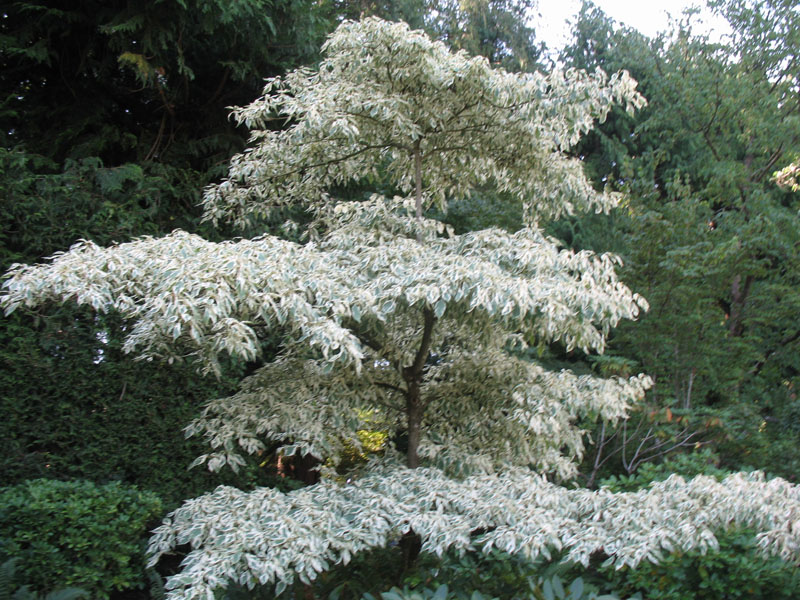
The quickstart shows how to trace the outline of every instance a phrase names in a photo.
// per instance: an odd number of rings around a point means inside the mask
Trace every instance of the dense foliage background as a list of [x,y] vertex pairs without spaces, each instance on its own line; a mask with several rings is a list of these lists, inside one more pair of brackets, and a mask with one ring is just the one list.
[[[620,278],[650,301],[651,310],[641,321],[620,326],[604,356],[594,359],[555,346],[539,348],[541,359],[607,374],[649,373],[657,382],[646,401],[623,427],[587,422],[595,442],[584,463],[580,484],[638,487],[673,470],[689,475],[759,468],[796,482],[800,467],[800,326],[800,238],[798,192],[778,187],[771,175],[797,158],[800,133],[797,54],[800,17],[795,1],[714,0],[711,5],[730,20],[734,36],[717,44],[693,32],[691,15],[654,40],[619,25],[587,1],[573,23],[573,40],[558,59],[571,68],[630,71],[650,104],[632,117],[619,110],[583,142],[579,152],[596,185],[627,192],[626,204],[612,214],[575,217],[552,225],[552,233],[572,247],[617,252],[625,261]],[[216,240],[230,235],[198,221],[201,188],[222,176],[228,157],[245,146],[247,133],[227,119],[228,106],[245,104],[261,94],[262,79],[317,60],[319,45],[340,20],[371,14],[406,21],[451,44],[513,71],[555,68],[524,18],[536,5],[526,0],[406,0],[399,2],[280,0],[201,0],[80,2],[30,0],[8,3],[0,15],[0,267],[41,260],[85,237],[103,245],[181,228]],[[42,315],[16,313],[0,321],[0,480],[9,487],[3,491],[0,521],[5,523],[25,492],[46,503],[41,478],[78,482],[111,503],[122,493],[143,537],[153,518],[219,483],[291,485],[290,478],[310,482],[309,464],[286,464],[267,454],[228,480],[187,466],[202,450],[181,433],[204,399],[229,394],[242,375],[256,366],[230,361],[221,379],[199,379],[191,364],[153,365],[130,361],[120,350],[125,321],[66,306]],[[797,577],[782,564],[758,563],[733,530],[716,557],[673,556],[661,567],[629,572],[565,572],[604,589],[656,598],[792,597],[798,590]],[[386,562],[379,556],[365,559],[363,582],[346,581],[334,572],[317,593],[356,596],[384,591],[393,583],[421,588],[479,589],[490,595],[535,594],[543,565],[520,565],[508,557],[492,556],[480,568],[450,556],[399,575],[372,567]],[[133,543],[130,560],[140,572],[98,582],[103,562],[89,557],[85,578],[58,577],[60,561],[49,561],[51,572],[27,563],[16,571],[41,592],[74,584],[106,594],[159,595],[142,572]],[[513,231],[521,225],[519,206],[488,193],[452,207],[446,218],[459,232],[495,224]],[[20,555],[25,536],[43,526],[28,514],[14,533],[1,532],[5,555]],[[86,537],[104,535],[106,524]],[[341,193],[360,195],[357,185]],[[117,484],[140,489],[123,493]]]

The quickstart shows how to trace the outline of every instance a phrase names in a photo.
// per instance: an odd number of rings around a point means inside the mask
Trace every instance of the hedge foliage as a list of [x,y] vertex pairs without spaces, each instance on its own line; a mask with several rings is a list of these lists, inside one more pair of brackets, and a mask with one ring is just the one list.
[[141,587],[145,584],[143,546],[148,530],[163,511],[162,502],[155,494],[117,483],[99,486],[87,481],[68,482],[39,479],[0,489],[0,537],[3,541],[3,552],[17,560],[16,567],[19,576],[35,591],[43,592],[67,586],[75,586],[85,589],[93,598],[107,599],[113,591]]

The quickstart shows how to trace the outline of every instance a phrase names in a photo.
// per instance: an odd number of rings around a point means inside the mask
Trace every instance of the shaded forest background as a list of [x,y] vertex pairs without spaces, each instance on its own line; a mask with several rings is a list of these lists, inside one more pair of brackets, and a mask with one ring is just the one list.
[[[575,370],[624,375],[646,371],[657,383],[626,424],[585,423],[594,442],[583,463],[580,485],[630,489],[675,470],[688,475],[757,468],[796,482],[800,473],[800,233],[798,193],[775,184],[773,173],[796,160],[800,145],[800,14],[792,1],[714,0],[710,5],[730,21],[734,35],[718,44],[695,32],[691,14],[654,40],[618,24],[586,1],[572,24],[572,41],[558,57],[548,52],[524,17],[536,8],[530,0],[403,0],[399,2],[282,0],[60,1],[9,2],[0,14],[0,267],[39,261],[85,238],[104,245],[181,228],[214,240],[256,232],[218,231],[201,222],[198,204],[203,187],[223,176],[229,157],[246,146],[247,132],[227,119],[230,106],[248,103],[261,93],[263,79],[317,60],[321,43],[342,19],[370,15],[404,20],[451,45],[510,70],[569,68],[631,71],[649,105],[633,117],[617,110],[577,150],[597,186],[626,192],[624,204],[611,215],[579,215],[550,225],[551,233],[569,247],[614,252],[622,256],[621,279],[650,302],[650,312],[637,322],[620,325],[603,356],[591,357],[555,346],[537,348],[538,359]],[[230,362],[220,380],[201,379],[190,364],[153,365],[129,360],[121,351],[125,321],[65,305],[45,314],[14,314],[0,322],[0,481],[9,486],[40,478],[134,485],[159,497],[162,512],[220,484],[293,486],[309,475],[297,464],[293,473],[266,454],[235,476],[185,468],[202,450],[200,442],[184,439],[182,431],[207,398],[230,394],[241,377],[258,365]],[[496,225],[513,230],[522,226],[520,208],[501,196],[477,194],[452,206],[446,218],[459,232]],[[636,585],[617,581],[618,588],[633,592]],[[731,555],[746,552],[731,540]],[[343,192],[358,198],[356,186]]]

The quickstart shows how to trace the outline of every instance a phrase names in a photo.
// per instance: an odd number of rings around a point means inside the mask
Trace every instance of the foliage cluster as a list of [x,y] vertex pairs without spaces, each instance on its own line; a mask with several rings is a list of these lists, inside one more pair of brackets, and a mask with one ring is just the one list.
[[77,586],[85,590],[94,598],[108,598],[113,591],[141,587],[144,583],[142,548],[148,530],[163,511],[160,499],[152,493],[114,483],[101,486],[85,481],[63,482],[48,480],[31,480],[19,485],[0,489],[0,537],[3,541],[2,553],[17,560],[15,567],[21,577],[35,591],[44,592],[67,586]]
[[689,478],[699,475],[709,476],[721,481],[726,476],[730,475],[731,471],[719,468],[719,457],[707,448],[689,453],[678,453],[670,456],[660,462],[645,462],[633,475],[614,475],[600,480],[600,486],[615,492],[637,491],[657,481],[662,481],[674,474]]
[[716,536],[720,547],[707,552],[690,551],[671,553],[657,564],[643,563],[636,567],[617,570],[606,568],[600,572],[607,585],[623,597],[637,593],[651,600],[743,600],[755,598],[795,599],[800,589],[800,577],[795,566],[776,558],[765,559],[759,555],[753,540],[753,531],[734,528]]
[[[225,120],[224,106],[250,98],[259,90],[261,77],[281,71],[300,58],[311,59],[328,24],[312,2],[247,0],[242,2],[204,1],[151,2],[95,1],[77,4],[42,0],[26,0],[9,4],[1,22],[3,70],[0,79],[0,113],[2,146],[16,147],[57,160],[98,157],[107,165],[156,162],[205,171],[241,144],[241,138]],[[56,132],[47,124],[60,123]]]
[[[549,565],[538,562],[531,562],[516,556],[494,550],[484,555],[448,553],[441,557],[427,556],[421,560],[412,572],[405,574],[402,586],[380,594],[381,600],[416,599],[421,597],[425,600],[444,596],[449,600],[484,600],[501,598],[519,600],[616,600],[616,596],[599,593],[597,587],[579,577],[564,582],[558,572],[564,570],[559,564]],[[372,600],[373,594],[365,594],[363,600]]]
[[[230,365],[228,381],[200,381],[188,366],[173,365],[155,371],[125,358],[120,345],[127,323],[114,315],[101,317],[65,306],[46,314],[18,316],[4,320],[0,329],[0,363],[0,405],[3,411],[0,475],[8,485],[34,477],[89,479],[101,483],[119,479],[155,491],[172,507],[187,496],[207,489],[216,484],[206,473],[185,470],[200,448],[184,439],[181,428],[195,413],[202,400],[228,391],[241,367]],[[5,226],[0,238],[0,261],[7,266],[18,260],[37,260],[81,238],[103,239],[107,244],[143,232],[156,233],[177,225],[191,226],[201,175],[154,163],[105,167],[99,158],[67,159],[62,167],[48,158],[5,148],[0,151],[0,176],[4,182],[4,201],[0,209]],[[186,205],[186,211],[174,211],[175,205]]]
[[0,259],[7,268],[12,262],[38,260],[83,239],[96,239],[108,243],[125,240],[135,235],[167,231],[175,227],[192,227],[197,217],[193,206],[199,201],[198,187],[204,184],[203,174],[193,171],[176,169],[168,165],[154,163],[146,164],[126,163],[116,166],[105,166],[100,158],[67,159],[62,165],[45,157],[18,150],[0,149],[0,178],[3,182],[4,199],[0,211],[5,226],[0,234]]
[[[623,277],[647,298],[652,308],[634,327],[622,323],[610,345],[610,354],[632,360],[656,381],[642,416],[667,409],[686,417],[661,424],[657,434],[672,441],[660,449],[691,449],[695,443],[714,444],[726,468],[770,468],[793,480],[797,472],[797,434],[792,415],[797,411],[798,333],[795,317],[800,306],[800,265],[796,195],[775,185],[770,176],[776,167],[790,162],[800,132],[796,89],[794,85],[797,15],[787,2],[730,1],[710,3],[729,20],[735,34],[719,43],[697,33],[691,14],[674,23],[673,29],[651,40],[614,22],[589,2],[585,2],[575,26],[573,43],[562,54],[567,63],[579,68],[630,69],[650,103],[634,117],[616,111],[579,147],[596,184],[627,192],[626,205],[610,219],[578,218],[562,228],[573,246],[614,250],[624,258]],[[657,447],[660,442],[648,423],[628,443],[632,449]],[[598,430],[595,444],[606,451],[619,451],[619,440],[605,445]],[[785,42],[776,43],[775,31],[786,31]]]
[[[204,492],[223,481],[245,487],[270,481],[270,472],[251,461],[239,475],[216,476],[199,469],[187,470],[187,466],[203,449],[197,441],[187,440],[181,428],[195,416],[205,398],[230,392],[241,366],[230,365],[226,370],[226,379],[217,382],[198,378],[189,365],[166,365],[154,371],[147,363],[130,361],[120,349],[125,321],[115,316],[99,317],[84,310],[62,307],[50,314],[36,317],[20,315],[7,320],[2,331],[0,357],[5,367],[0,372],[0,406],[5,417],[0,425],[2,456],[0,460],[0,477],[9,485],[34,477],[61,479],[85,478],[100,483],[119,481],[157,492],[167,507],[174,507],[189,495]],[[55,382],[53,372],[65,374]]]
[[[517,600],[617,600],[616,596],[608,594],[600,595],[586,588],[581,578],[576,578],[566,587],[557,575],[550,579],[528,580],[523,588],[517,588],[512,596],[508,596]],[[486,595],[476,590],[468,593],[458,588],[452,591],[447,584],[442,584],[437,587],[428,587],[411,589],[407,587],[401,588],[395,587],[388,591],[380,594],[381,600],[498,600],[497,596]],[[375,600],[375,596],[368,593],[363,596],[363,600]]]
[[[314,597],[336,600],[436,600],[617,600],[618,595],[601,593],[598,585],[571,574],[575,571],[567,564],[556,562],[549,564],[538,561],[532,562],[524,558],[495,549],[485,554],[448,552],[440,556],[423,552],[413,566],[403,567],[402,549],[397,543],[356,556],[348,566],[338,566],[323,574],[310,586],[287,590],[278,598],[287,598],[300,593],[313,593]],[[233,585],[224,591],[225,600],[267,599],[275,597],[272,589],[264,588],[249,590],[243,586]],[[387,582],[396,583],[389,590]],[[607,589],[608,583],[598,580]]]
[[68,588],[52,591],[43,596],[32,591],[27,584],[20,584],[16,575],[16,565],[17,559],[8,559],[0,565],[0,597],[4,600],[76,600],[80,598],[84,598],[88,595],[86,591],[79,588]]
[[[199,191],[214,175],[218,162],[243,145],[243,136],[226,119],[226,104],[256,95],[263,76],[314,52],[328,21],[302,3],[228,2],[150,3],[110,2],[76,4],[32,1],[11,3],[3,12],[0,54],[2,58],[0,128],[4,146],[0,151],[1,204],[0,265],[39,260],[84,238],[108,244],[138,235],[163,233],[179,227],[216,234],[198,224]],[[165,367],[156,372],[124,359],[120,346],[127,324],[116,316],[99,317],[64,307],[47,315],[16,317],[0,322],[0,394],[3,412],[1,477],[8,485],[31,477],[86,478],[100,483],[118,479],[157,491],[169,507],[219,482],[197,470],[187,473],[186,466],[199,451],[180,431],[204,399],[229,392],[230,381],[200,381],[187,366]],[[264,472],[254,468],[246,476],[229,480],[247,486]],[[228,365],[228,377],[238,378],[244,366]]]
[[[497,550],[484,554],[447,552],[440,557],[429,553],[422,553],[413,565],[403,565],[402,547],[395,542],[385,547],[356,555],[348,565],[340,565],[321,575],[307,590],[312,590],[315,597],[333,600],[365,600],[395,596],[431,598],[443,594],[449,599],[464,599],[514,598],[523,596],[539,582],[543,565]],[[224,592],[229,600],[243,600],[247,598],[274,598],[274,591],[268,586],[249,591],[245,586],[232,585]],[[287,590],[281,597],[290,596],[301,591],[298,586]],[[386,590],[393,584],[392,590]]]

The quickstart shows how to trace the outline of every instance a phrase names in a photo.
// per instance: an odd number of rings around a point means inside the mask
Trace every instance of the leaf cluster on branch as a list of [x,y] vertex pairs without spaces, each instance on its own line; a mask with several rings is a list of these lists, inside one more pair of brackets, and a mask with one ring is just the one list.
[[411,530],[422,537],[424,550],[441,555],[449,550],[490,552],[492,548],[533,558],[563,551],[568,559],[588,566],[591,555],[602,551],[617,568],[646,560],[655,561],[674,549],[706,551],[718,545],[713,532],[734,525],[759,528],[761,549],[796,561],[800,553],[797,541],[800,495],[797,487],[777,478],[767,482],[761,474],[733,474],[721,482],[703,475],[688,482],[675,475],[638,492],[617,493],[563,488],[526,469],[511,469],[500,475],[476,475],[457,482],[435,468],[408,469],[383,465],[362,478],[344,485],[329,481],[286,494],[267,488],[248,493],[227,486],[191,501],[173,513],[155,533],[149,547],[154,560],[182,543],[193,548],[185,560],[183,573],[171,579],[168,587],[181,598],[202,598],[217,587],[233,581],[245,586],[277,584],[278,593],[298,579],[307,583],[335,564],[347,564],[355,553],[386,545]]

